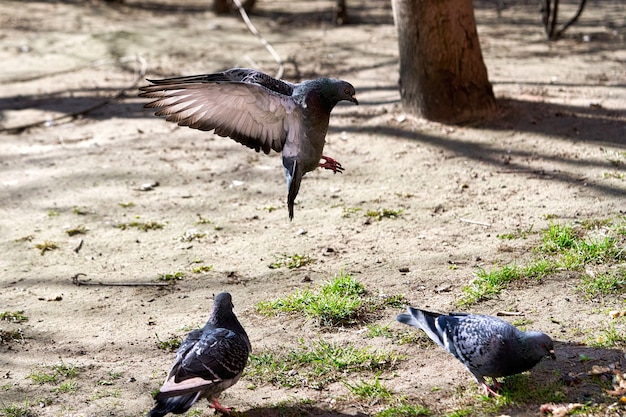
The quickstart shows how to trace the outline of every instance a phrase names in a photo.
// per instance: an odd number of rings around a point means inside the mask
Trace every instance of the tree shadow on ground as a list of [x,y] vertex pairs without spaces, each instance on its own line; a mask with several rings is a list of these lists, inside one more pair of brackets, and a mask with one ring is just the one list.
[[245,411],[233,413],[233,417],[273,417],[277,416],[286,417],[306,417],[310,416],[321,417],[347,417],[366,416],[368,415],[360,412],[353,414],[349,414],[334,410],[327,410],[319,407],[299,404],[285,404],[275,406],[252,408]]
[[516,405],[501,408],[499,412],[508,415],[531,415],[526,413],[536,414],[542,404],[537,404],[553,397],[551,402],[561,404],[612,404],[617,402],[617,397],[609,395],[606,391],[612,389],[613,370],[624,373],[624,352],[616,348],[600,348],[575,343],[555,341],[556,361],[544,360],[529,373],[505,378],[501,390],[502,394]]

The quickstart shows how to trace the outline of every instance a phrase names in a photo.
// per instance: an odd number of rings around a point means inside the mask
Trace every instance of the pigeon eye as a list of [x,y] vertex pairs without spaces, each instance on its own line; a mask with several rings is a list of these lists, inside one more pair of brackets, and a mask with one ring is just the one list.
[[347,87],[344,91],[345,94],[347,95],[351,95],[350,91]]

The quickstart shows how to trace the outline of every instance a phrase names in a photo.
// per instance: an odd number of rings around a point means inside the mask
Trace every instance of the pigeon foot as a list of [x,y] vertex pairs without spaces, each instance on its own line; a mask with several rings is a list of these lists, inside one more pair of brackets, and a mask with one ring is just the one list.
[[498,381],[494,379],[494,381],[493,386],[489,386],[489,385],[483,382],[482,384],[484,388],[485,392],[485,396],[490,397],[488,396],[492,396],[496,398],[501,396],[497,392],[497,391],[500,386],[499,382]]
[[229,407],[225,407],[220,404],[217,398],[213,398],[210,402],[210,406],[216,410],[217,411],[225,415],[230,415],[233,409],[233,408]]
[[340,163],[332,158],[322,155],[322,160],[323,158],[325,162],[319,164],[319,167],[326,169],[331,170],[335,173],[341,173],[345,170]]

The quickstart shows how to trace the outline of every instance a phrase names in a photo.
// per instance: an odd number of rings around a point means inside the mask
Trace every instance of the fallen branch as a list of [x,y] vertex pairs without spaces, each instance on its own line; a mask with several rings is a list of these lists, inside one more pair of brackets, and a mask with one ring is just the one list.
[[284,64],[280,56],[272,46],[266,39],[262,37],[260,33],[252,23],[249,18],[243,6],[239,0],[233,0],[233,2],[237,7],[240,14],[244,22],[247,26],[251,33],[255,35],[260,41],[272,56],[276,62],[279,66],[277,73],[275,77],[279,79],[282,78],[284,71]]
[[489,223],[478,221],[461,218],[458,219],[462,222],[473,224],[481,225],[487,227],[491,227],[491,223]]
[[79,279],[80,276],[87,276],[83,273],[76,273],[72,278],[72,283],[77,286],[160,286],[169,286],[173,284],[162,282],[138,282],[140,283],[132,282],[115,282],[105,283],[99,281],[95,282],[84,280]]

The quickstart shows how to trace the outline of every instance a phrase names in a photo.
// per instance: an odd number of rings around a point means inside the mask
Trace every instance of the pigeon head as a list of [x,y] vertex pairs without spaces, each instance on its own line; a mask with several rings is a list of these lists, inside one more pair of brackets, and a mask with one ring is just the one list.
[[533,348],[533,352],[535,356],[539,359],[549,356],[554,360],[556,359],[553,342],[551,338],[547,335],[540,332],[531,331],[526,333],[527,337],[532,341],[531,345]]
[[304,87],[302,91],[306,94],[306,106],[319,107],[324,108],[329,114],[337,103],[344,100],[358,104],[354,87],[349,83],[342,80],[327,78],[320,78],[304,82],[299,85]]
[[219,324],[225,321],[231,320],[234,315],[233,310],[234,307],[230,293],[226,292],[222,292],[215,296],[214,300],[213,309],[209,322],[215,324]]

